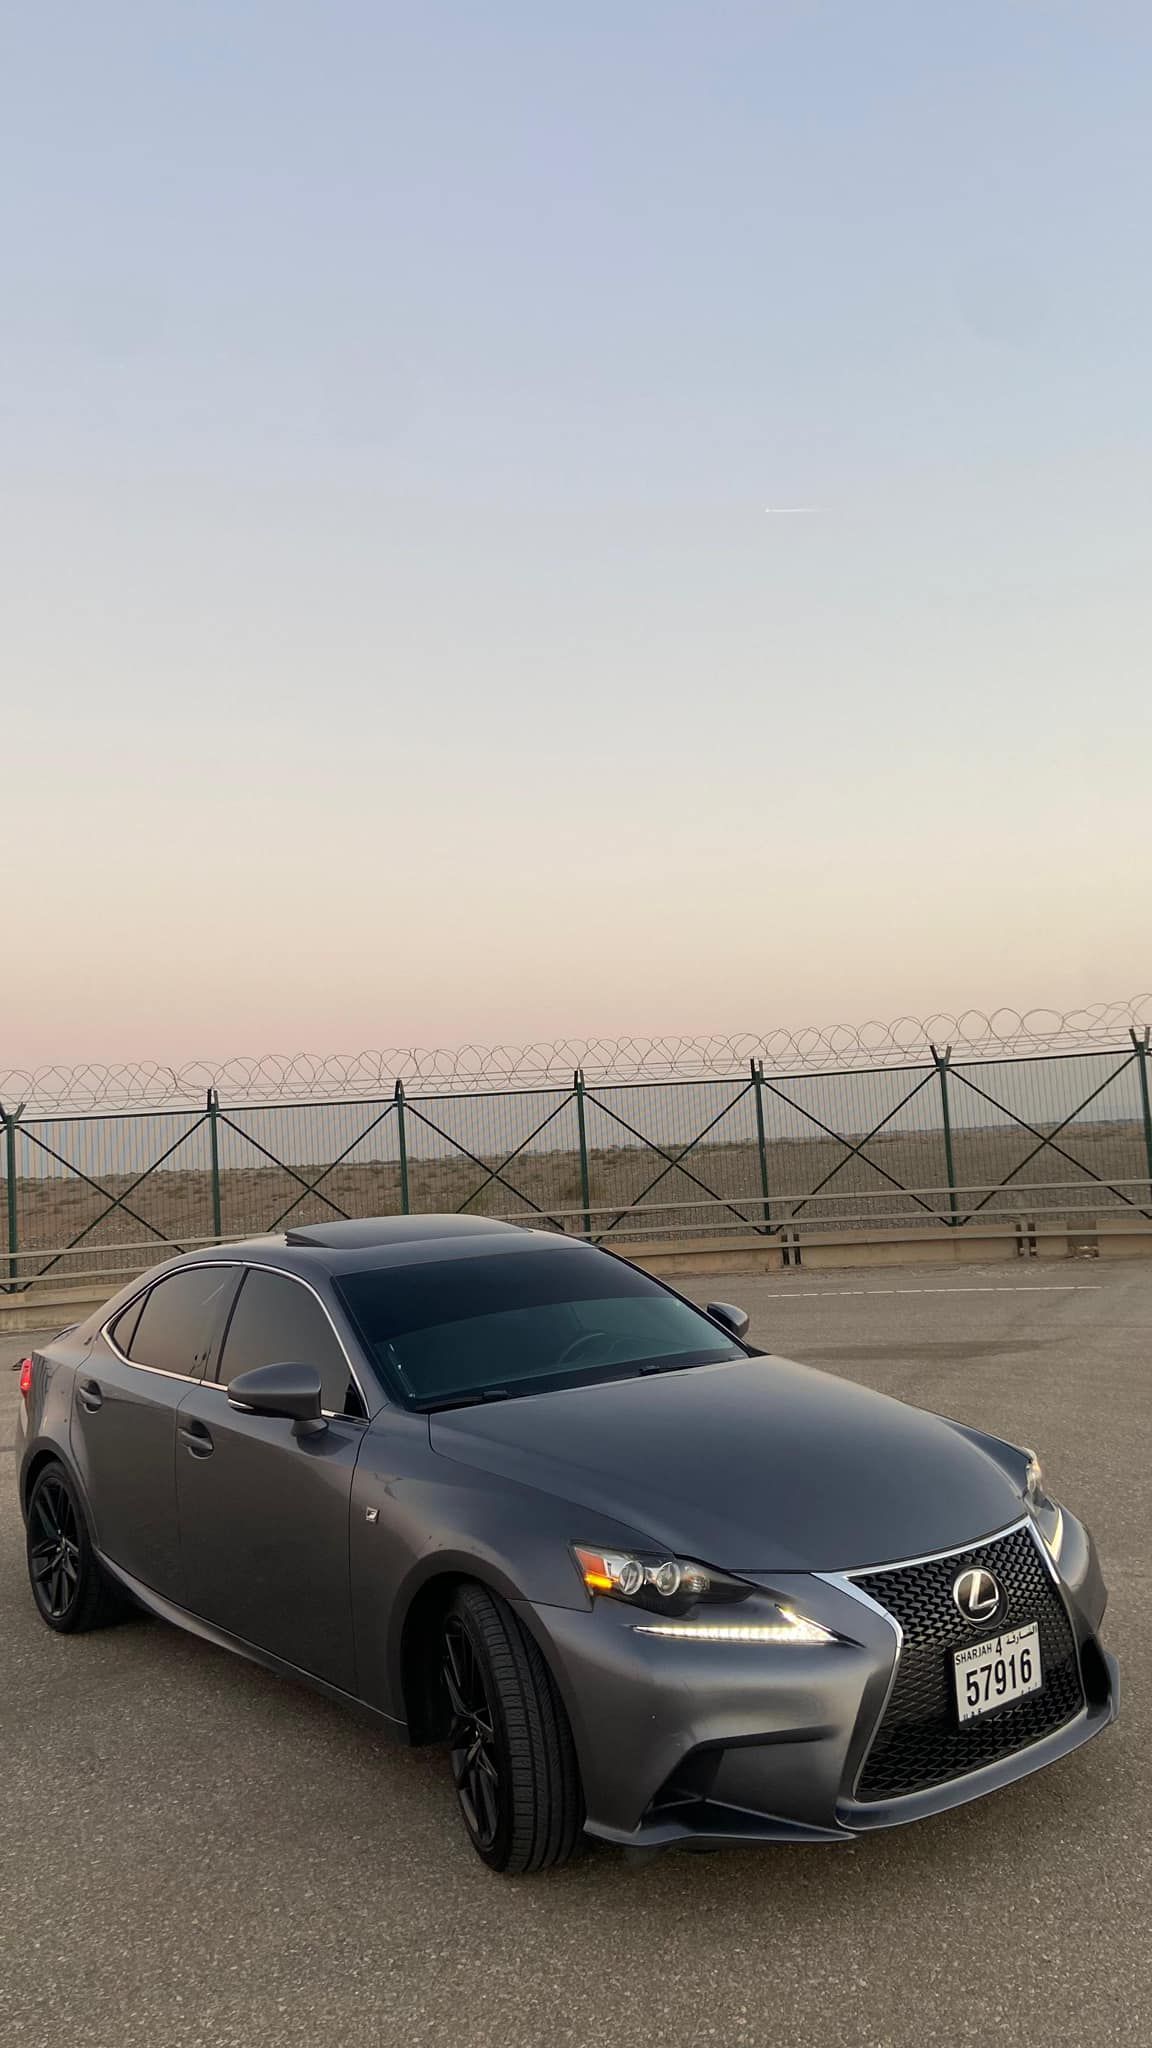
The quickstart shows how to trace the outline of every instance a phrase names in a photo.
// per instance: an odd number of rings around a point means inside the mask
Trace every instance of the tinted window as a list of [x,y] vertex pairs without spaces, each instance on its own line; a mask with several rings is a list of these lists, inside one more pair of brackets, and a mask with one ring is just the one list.
[[514,1394],[640,1372],[685,1367],[745,1356],[745,1351],[699,1313],[643,1274],[610,1257],[585,1251],[547,1250],[375,1269],[339,1278],[335,1283],[368,1348],[410,1402],[427,1405],[498,1389]]
[[142,1312],[146,1296],[141,1296],[122,1312],[109,1326],[109,1333],[118,1349],[126,1356],[130,1355],[130,1348],[132,1337]]
[[313,1365],[322,1375],[322,1406],[333,1414],[363,1415],[364,1407],[345,1356],[327,1314],[309,1289],[291,1278],[259,1270],[248,1271],[228,1327],[219,1375],[224,1382],[261,1365],[292,1362]]
[[190,1267],[159,1281],[146,1297],[126,1354],[135,1363],[190,1377],[198,1376],[202,1371],[218,1327],[220,1316],[235,1284],[235,1269],[208,1265]]

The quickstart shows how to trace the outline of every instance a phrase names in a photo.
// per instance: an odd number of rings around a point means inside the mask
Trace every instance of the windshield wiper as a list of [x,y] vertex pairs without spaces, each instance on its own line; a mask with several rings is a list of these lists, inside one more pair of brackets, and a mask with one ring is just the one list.
[[421,1412],[439,1412],[444,1410],[505,1400],[511,1398],[510,1388],[502,1386],[493,1386],[462,1393],[450,1394],[443,1397],[429,1396],[419,1402]]
[[722,1354],[717,1355],[694,1356],[690,1355],[640,1362],[636,1369],[641,1375],[646,1376],[678,1371],[699,1369],[707,1365],[726,1362]]

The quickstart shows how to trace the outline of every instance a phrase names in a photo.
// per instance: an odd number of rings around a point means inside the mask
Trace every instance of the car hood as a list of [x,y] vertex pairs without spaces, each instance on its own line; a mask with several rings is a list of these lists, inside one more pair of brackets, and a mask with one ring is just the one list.
[[588,1519],[572,1531],[573,1540],[597,1540],[596,1514],[644,1533],[652,1543],[730,1570],[844,1570],[963,1547],[1017,1519],[1024,1511],[1022,1494],[988,1440],[978,1440],[958,1425],[857,1384],[786,1360],[762,1357],[433,1413],[430,1419],[430,1444],[441,1455],[577,1504]]

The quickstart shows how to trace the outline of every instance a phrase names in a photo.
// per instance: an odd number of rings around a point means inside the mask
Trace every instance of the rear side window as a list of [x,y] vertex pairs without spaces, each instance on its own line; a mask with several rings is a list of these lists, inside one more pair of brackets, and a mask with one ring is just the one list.
[[122,1354],[129,1357],[131,1341],[142,1312],[146,1296],[141,1296],[128,1306],[109,1327],[109,1333],[116,1346]]
[[218,1378],[226,1383],[244,1372],[263,1365],[288,1362],[313,1365],[321,1374],[323,1407],[331,1414],[364,1417],[365,1408],[345,1355],[326,1311],[308,1288],[290,1277],[252,1268],[247,1272],[228,1327]]
[[117,1343],[133,1363],[181,1376],[200,1377],[219,1326],[221,1316],[235,1284],[234,1267],[193,1266],[159,1281],[147,1295],[127,1348],[121,1339],[118,1322],[113,1331]]

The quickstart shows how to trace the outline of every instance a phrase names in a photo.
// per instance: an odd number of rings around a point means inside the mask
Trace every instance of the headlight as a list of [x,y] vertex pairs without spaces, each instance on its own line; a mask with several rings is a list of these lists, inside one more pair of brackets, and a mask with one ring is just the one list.
[[742,1600],[751,1594],[753,1587],[695,1564],[668,1555],[612,1552],[574,1546],[574,1554],[588,1592],[611,1596],[666,1612],[674,1612],[700,1599]]
[[794,1644],[809,1645],[826,1644],[835,1640],[833,1633],[786,1608],[773,1605],[779,1620],[744,1624],[678,1621],[637,1623],[634,1631],[641,1635],[711,1643]]
[[[574,1545],[574,1556],[587,1591],[594,1596],[609,1597],[667,1618],[634,1624],[638,1634],[676,1640],[714,1643],[815,1644],[836,1640],[830,1631],[770,1599],[755,1586],[699,1564],[667,1555],[607,1552]],[[699,1615],[698,1603],[722,1603],[725,1607],[754,1598],[755,1618],[737,1622]]]
[[1063,1516],[1059,1505],[1047,1495],[1041,1462],[1034,1452],[1027,1451],[1027,1464],[1025,1476],[1025,1497],[1029,1510],[1054,1561],[1058,1561],[1061,1553],[1063,1534]]

